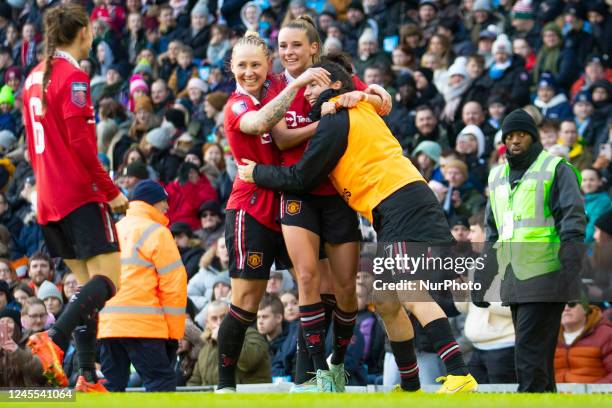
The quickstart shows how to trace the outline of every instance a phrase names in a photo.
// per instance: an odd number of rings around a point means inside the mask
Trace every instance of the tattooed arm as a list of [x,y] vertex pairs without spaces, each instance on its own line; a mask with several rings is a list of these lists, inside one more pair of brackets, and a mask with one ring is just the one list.
[[259,110],[249,112],[243,115],[240,121],[240,130],[245,133],[253,135],[260,135],[269,132],[284,116],[299,89],[314,81],[324,86],[328,85],[330,81],[328,72],[321,68],[310,68],[301,75],[290,84],[278,95]]

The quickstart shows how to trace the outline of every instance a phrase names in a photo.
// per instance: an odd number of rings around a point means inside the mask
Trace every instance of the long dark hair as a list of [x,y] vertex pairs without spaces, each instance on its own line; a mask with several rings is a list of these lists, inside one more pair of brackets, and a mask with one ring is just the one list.
[[342,85],[338,92],[341,93],[349,92],[354,90],[354,85],[351,74],[352,68],[349,57],[345,54],[341,53],[331,54],[321,57],[321,61],[313,65],[313,67],[321,67],[327,70],[330,74],[330,79],[332,83],[338,81],[340,81]]
[[43,77],[43,95],[42,104],[44,109],[46,106],[46,91],[51,74],[53,58],[55,52],[58,46],[65,46],[71,44],[76,38],[80,29],[89,25],[89,17],[85,9],[80,5],[72,3],[58,5],[51,8],[46,11],[44,18],[44,29],[45,35],[44,39],[45,47],[45,67]]

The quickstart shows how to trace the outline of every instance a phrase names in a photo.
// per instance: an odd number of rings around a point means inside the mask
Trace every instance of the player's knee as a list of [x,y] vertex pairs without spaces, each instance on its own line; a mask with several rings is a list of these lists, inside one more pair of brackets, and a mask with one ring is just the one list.
[[375,302],[375,307],[376,311],[383,319],[397,315],[397,314],[400,309],[400,302],[382,301]]
[[308,291],[312,291],[314,290],[319,291],[320,283],[321,282],[318,270],[315,263],[303,262],[296,265],[295,266],[298,277],[298,283],[304,290]]

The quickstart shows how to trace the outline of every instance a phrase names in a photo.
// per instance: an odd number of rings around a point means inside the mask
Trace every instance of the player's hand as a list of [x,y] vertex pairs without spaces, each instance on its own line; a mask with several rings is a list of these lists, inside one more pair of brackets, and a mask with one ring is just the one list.
[[129,205],[128,199],[127,199],[123,193],[119,193],[116,197],[109,202],[109,206],[110,205],[113,212],[123,214],[125,213]]
[[382,105],[378,111],[379,115],[384,116],[388,115],[392,108],[392,98],[390,94],[382,87],[375,84],[373,84],[368,86],[368,87],[365,91],[366,93],[379,96],[382,100]]
[[246,182],[254,183],[253,175],[254,169],[257,164],[256,162],[246,159],[241,159],[240,161],[245,164],[238,164],[238,174],[240,179]]
[[319,67],[315,68],[309,68],[297,78],[291,84],[299,89],[315,81],[318,85],[325,87],[329,85],[331,81],[329,76],[329,72],[322,68]]
[[321,106],[321,116],[336,114],[336,103],[332,102],[324,102]]
[[363,100],[367,100],[367,97],[365,93],[361,91],[353,91],[341,95],[337,101],[335,106],[347,108],[351,108],[357,105],[357,103]]

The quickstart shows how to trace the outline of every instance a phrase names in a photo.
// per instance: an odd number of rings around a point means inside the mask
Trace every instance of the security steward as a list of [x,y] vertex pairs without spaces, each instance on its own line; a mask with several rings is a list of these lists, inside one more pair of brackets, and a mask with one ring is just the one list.
[[105,386],[110,391],[124,391],[128,384],[131,362],[139,374],[147,391],[176,391],[176,376],[173,369],[179,340],[184,335],[187,294],[187,275],[177,247],[168,226],[169,221],[165,214],[168,210],[167,193],[161,185],[151,180],[144,180],[135,185],[126,215],[117,225],[121,251],[121,265],[120,288],[115,297],[107,303],[100,313],[98,338],[100,339],[102,372],[107,380]]
[[[581,245],[585,237],[586,216],[580,189],[580,173],[564,159],[553,156],[544,150],[538,139],[538,130],[532,117],[521,108],[509,113],[502,123],[502,139],[507,148],[507,163],[491,169],[488,181],[490,195],[485,217],[486,227],[486,241],[496,249],[497,266],[494,270],[501,276],[501,300],[510,306],[516,335],[515,364],[520,392],[556,392],[554,365],[554,355],[564,303],[577,297],[578,280],[582,253]],[[486,307],[488,303],[480,302],[478,306]]]

